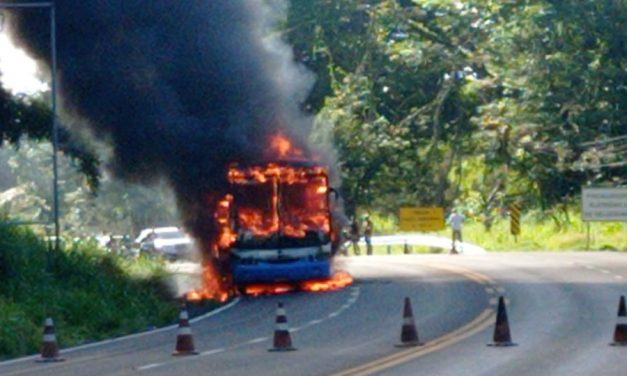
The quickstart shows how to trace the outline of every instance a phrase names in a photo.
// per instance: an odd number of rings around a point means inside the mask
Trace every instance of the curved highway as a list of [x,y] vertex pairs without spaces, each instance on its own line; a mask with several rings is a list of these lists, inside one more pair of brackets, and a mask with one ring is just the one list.
[[[61,350],[66,362],[44,364],[36,363],[33,357],[0,363],[0,375],[174,375],[178,374],[261,375],[357,375],[378,374],[407,375],[426,374],[449,375],[625,375],[627,348],[609,346],[615,325],[619,296],[624,293],[627,262],[624,255],[616,253],[505,253],[478,255],[422,255],[351,257],[337,259],[338,267],[349,270],[356,282],[344,290],[324,293],[298,293],[254,298],[242,297],[224,310],[191,323],[198,356],[172,357],[177,331],[173,328],[74,349]],[[494,326],[497,297],[506,296],[512,338],[519,346],[508,348],[488,348]],[[281,353],[267,351],[272,345],[277,302],[284,302],[292,341],[297,351]],[[416,324],[423,346],[409,349],[397,348],[402,322],[403,301],[406,296],[411,299]]]

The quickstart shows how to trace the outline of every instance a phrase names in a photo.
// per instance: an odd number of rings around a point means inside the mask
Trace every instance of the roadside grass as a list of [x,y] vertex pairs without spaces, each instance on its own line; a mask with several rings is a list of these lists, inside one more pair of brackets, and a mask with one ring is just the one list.
[[[481,246],[489,251],[536,251],[540,250],[559,251],[607,250],[616,251],[627,251],[627,224],[619,222],[583,222],[577,217],[571,217],[569,223],[558,223],[549,219],[539,220],[532,215],[527,215],[522,218],[520,227],[521,231],[520,235],[516,237],[510,234],[510,225],[508,217],[496,221],[490,231],[486,231],[482,223],[467,223],[463,229],[464,240]],[[588,225],[590,235],[588,243]]]
[[36,353],[41,345],[44,317],[54,318],[57,339],[61,348],[141,331],[175,322],[178,312],[178,304],[170,294],[165,280],[167,274],[161,261],[147,259],[131,260],[105,253],[93,244],[72,244],[51,258],[51,268],[47,268],[48,246],[34,234],[23,227],[0,225],[0,360]]
[[[483,224],[470,218],[465,221],[463,228],[463,240],[482,247],[489,251],[575,251],[592,250],[627,251],[627,223],[617,222],[583,222],[578,213],[570,213],[569,221],[562,221],[558,223],[552,219],[542,217],[538,212],[531,212],[521,217],[520,236],[514,237],[510,232],[510,222],[508,217],[498,218],[488,232]],[[394,234],[398,233],[398,227],[390,218],[373,215],[375,226],[375,234],[380,235]],[[405,254],[405,245],[374,246],[374,254]],[[449,249],[415,245],[409,245],[409,253],[447,253]],[[451,232],[449,228],[430,234],[450,238]],[[365,255],[365,245],[361,244],[361,254]],[[353,255],[353,250],[349,244],[348,249],[349,255]],[[588,244],[588,226],[590,235]]]

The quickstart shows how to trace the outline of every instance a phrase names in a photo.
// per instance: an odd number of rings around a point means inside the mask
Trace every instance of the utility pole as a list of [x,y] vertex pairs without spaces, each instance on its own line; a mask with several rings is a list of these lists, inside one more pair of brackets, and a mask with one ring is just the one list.
[[54,232],[55,239],[54,246],[55,253],[59,253],[60,247],[59,201],[58,176],[58,148],[59,144],[57,116],[57,99],[56,95],[57,87],[56,79],[57,67],[56,34],[56,14],[54,2],[34,2],[30,3],[0,3],[0,9],[48,8],[50,12],[50,30],[51,52],[51,101],[52,123],[52,131],[51,138],[53,150],[52,160],[53,168],[53,181],[52,185],[53,193],[53,210]]

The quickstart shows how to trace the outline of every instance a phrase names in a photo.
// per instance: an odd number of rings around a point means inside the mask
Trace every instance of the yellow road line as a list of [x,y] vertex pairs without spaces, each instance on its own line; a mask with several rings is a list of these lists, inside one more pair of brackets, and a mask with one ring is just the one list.
[[[477,316],[473,320],[461,327],[451,332],[445,334],[429,342],[422,346],[406,349],[398,352],[331,375],[333,376],[362,376],[371,375],[396,366],[446,347],[458,342],[483,330],[492,324],[495,320],[496,313],[492,308],[487,308]],[[491,285],[494,283],[488,277],[467,269],[458,267],[430,264],[429,265],[421,264],[424,266],[440,269],[463,275],[467,278],[484,285]]]

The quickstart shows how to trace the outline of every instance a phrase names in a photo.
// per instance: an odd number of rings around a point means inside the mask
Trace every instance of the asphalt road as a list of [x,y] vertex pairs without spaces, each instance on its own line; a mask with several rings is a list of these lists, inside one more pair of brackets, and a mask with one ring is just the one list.
[[[616,320],[619,296],[624,293],[627,274],[627,255],[615,253],[505,253],[478,255],[428,255],[351,257],[338,260],[338,266],[350,271],[356,279],[355,284],[341,291],[322,293],[303,293],[240,299],[221,312],[192,323],[192,331],[199,356],[172,357],[177,332],[174,328],[79,349],[61,350],[66,362],[47,364],[35,363],[33,357],[0,364],[0,375],[293,375],[361,375],[370,374],[413,375],[422,374],[447,375],[625,375],[627,367],[627,347],[609,347]],[[508,348],[488,348],[494,325],[496,300],[501,294],[506,297],[512,337],[519,346]],[[286,353],[269,352],[275,327],[276,303],[284,302],[293,345],[299,350]],[[407,349],[396,348],[401,331],[403,300],[406,296],[411,298],[417,330],[425,346]]]

